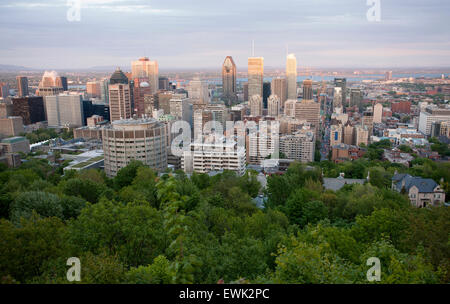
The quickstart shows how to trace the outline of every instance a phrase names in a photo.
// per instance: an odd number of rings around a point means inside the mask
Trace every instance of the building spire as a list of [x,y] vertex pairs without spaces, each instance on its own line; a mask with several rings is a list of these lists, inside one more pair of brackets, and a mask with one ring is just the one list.
[[254,49],[255,48],[254,45],[254,40],[252,40],[252,57],[256,56],[253,54],[255,54]]

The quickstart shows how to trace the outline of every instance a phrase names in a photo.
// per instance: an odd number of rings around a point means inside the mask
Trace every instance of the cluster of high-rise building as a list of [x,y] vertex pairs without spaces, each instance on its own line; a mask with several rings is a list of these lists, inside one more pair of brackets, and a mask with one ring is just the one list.
[[[247,165],[261,166],[267,158],[284,158],[289,161],[312,162],[320,155],[320,159],[329,158],[336,162],[356,159],[364,155],[367,146],[376,141],[389,138],[394,144],[423,142],[429,136],[449,138],[450,108],[426,103],[415,106],[409,99],[387,100],[366,92],[364,85],[347,82],[347,78],[337,77],[327,83],[304,79],[300,83],[296,56],[288,53],[284,75],[271,75],[270,81],[265,80],[264,57],[248,57],[247,82],[239,82],[236,63],[230,55],[224,59],[221,72],[222,84],[217,86],[195,76],[189,82],[173,82],[167,77],[159,75],[158,62],[145,57],[131,62],[131,72],[125,72],[118,68],[108,78],[87,80],[85,91],[69,90],[67,78],[60,76],[55,72],[45,72],[34,95],[31,91],[27,77],[16,76],[16,96],[10,96],[9,85],[0,84],[2,98],[0,105],[0,138],[16,137],[26,131],[29,126],[42,123],[45,127],[58,129],[67,128],[74,129],[75,138],[102,140],[105,160],[104,165],[107,176],[114,176],[134,158],[161,172],[170,166],[176,169],[183,169],[186,173],[230,170],[243,175]],[[177,127],[176,121],[185,121],[188,127],[189,142],[185,137],[181,143],[184,149],[181,154],[171,144],[173,139],[185,130]],[[402,127],[398,117],[410,119],[415,125]],[[396,83],[389,71],[384,79],[387,84]],[[321,151],[315,151],[319,141]]]

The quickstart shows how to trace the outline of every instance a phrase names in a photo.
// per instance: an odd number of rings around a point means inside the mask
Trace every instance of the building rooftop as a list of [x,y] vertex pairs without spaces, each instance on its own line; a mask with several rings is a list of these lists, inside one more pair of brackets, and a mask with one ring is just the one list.
[[402,191],[403,186],[407,192],[411,187],[416,186],[420,193],[432,193],[438,184],[434,180],[430,179],[424,179],[426,178],[412,176],[408,174],[395,174],[392,179],[395,188],[398,192]]
[[340,177],[336,178],[323,178],[324,184],[325,189],[330,190],[337,191],[341,189],[343,187],[348,184],[364,184],[366,181],[366,179],[352,179]]
[[12,144],[10,143],[15,143],[27,140],[25,137],[15,136],[17,137],[12,137],[3,139],[1,142],[3,143]]

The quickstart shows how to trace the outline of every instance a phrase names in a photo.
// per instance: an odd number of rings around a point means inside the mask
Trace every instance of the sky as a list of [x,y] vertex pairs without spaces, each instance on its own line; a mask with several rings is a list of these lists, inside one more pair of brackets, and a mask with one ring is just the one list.
[[[347,67],[351,68],[416,67],[450,67],[450,1],[444,0],[200,0],[81,0],[80,21],[69,21],[67,15],[71,7],[67,5],[78,0],[0,0],[0,64],[17,65],[42,69],[71,69],[104,66],[118,66],[129,67],[131,61],[143,56],[158,61],[160,69],[220,68],[226,56],[231,55],[240,70],[247,67],[247,58],[252,55],[252,40],[255,46],[255,55],[264,57],[266,67],[284,67],[287,52],[296,54],[299,67]],[[366,2],[380,1],[380,22],[370,21],[366,12],[373,6]]]

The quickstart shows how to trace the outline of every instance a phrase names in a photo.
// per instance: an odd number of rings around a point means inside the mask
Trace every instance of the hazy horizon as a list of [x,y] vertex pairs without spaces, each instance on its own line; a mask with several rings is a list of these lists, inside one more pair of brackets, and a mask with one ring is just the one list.
[[252,39],[255,43],[255,56],[265,57],[265,67],[284,68],[287,51],[296,54],[299,68],[353,68],[357,69],[396,68],[425,68],[450,67],[450,4],[435,0],[424,1],[414,0],[381,0],[381,22],[370,22],[365,15],[369,7],[364,0],[335,1],[331,0],[300,1],[284,0],[275,1],[231,0],[223,2],[196,0],[187,1],[135,0],[83,0],[80,22],[69,22],[67,18],[68,7],[66,0],[2,0],[0,4],[0,31],[3,46],[0,50],[0,64],[22,66],[37,69],[86,69],[94,67],[114,66],[129,67],[131,61],[144,56],[158,61],[161,70],[215,69],[221,66],[226,56],[231,55],[240,70],[247,66],[247,58],[252,55]]

